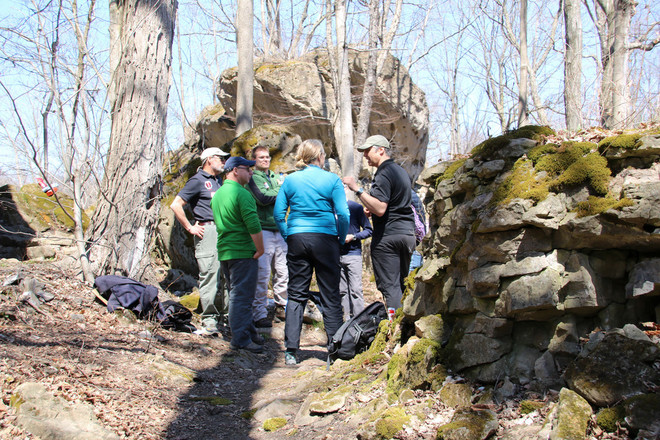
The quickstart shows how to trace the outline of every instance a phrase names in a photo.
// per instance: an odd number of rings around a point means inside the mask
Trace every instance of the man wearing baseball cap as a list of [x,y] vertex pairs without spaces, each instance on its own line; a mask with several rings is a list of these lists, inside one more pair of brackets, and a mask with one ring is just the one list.
[[357,198],[372,214],[373,230],[371,246],[371,254],[377,288],[382,292],[390,315],[401,306],[402,293],[404,289],[404,280],[407,275],[412,253],[415,245],[413,212],[411,206],[411,183],[407,172],[391,158],[391,149],[389,141],[383,135],[375,135],[367,138],[364,144],[357,148],[368,162],[369,166],[377,167],[369,193],[359,187],[354,177],[350,176],[343,177],[343,182],[350,190],[354,191]]
[[262,230],[253,196],[244,186],[250,181],[253,173],[252,168],[256,162],[235,156],[229,158],[225,164],[225,182],[211,200],[211,207],[218,233],[217,249],[222,271],[229,285],[229,322],[232,333],[231,344],[232,349],[243,349],[256,353],[262,353],[264,340],[257,332],[253,320],[252,304],[254,299],[258,273],[258,259],[264,252]]
[[[170,206],[174,213],[176,218],[186,231],[194,236],[195,255],[199,269],[199,288],[202,328],[194,333],[207,336],[219,333],[216,325],[224,323],[228,305],[228,301],[222,278],[219,273],[220,269],[217,253],[217,233],[210,204],[212,197],[222,184],[219,177],[224,170],[225,159],[230,155],[218,148],[207,148],[201,154],[202,165],[198,171],[185,185],[183,189],[179,192]],[[189,205],[191,209],[194,223],[189,222],[184,210],[184,205]]]

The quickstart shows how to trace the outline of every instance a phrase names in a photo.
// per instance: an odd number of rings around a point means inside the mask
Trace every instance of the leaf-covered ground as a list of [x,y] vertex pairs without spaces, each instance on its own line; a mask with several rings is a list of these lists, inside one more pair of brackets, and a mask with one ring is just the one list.
[[[348,376],[337,376],[337,365],[328,372],[325,368],[325,336],[321,328],[306,325],[303,331],[301,362],[297,367],[285,367],[283,361],[283,322],[276,321],[268,339],[266,353],[257,355],[231,349],[225,337],[206,337],[163,330],[148,322],[135,320],[131,314],[110,314],[96,298],[92,289],[76,279],[74,273],[48,262],[24,263],[13,260],[0,260],[0,286],[20,271],[24,277],[37,279],[54,298],[51,302],[27,302],[22,285],[14,284],[1,287],[0,295],[0,439],[33,439],[37,438],[17,425],[14,410],[8,404],[16,386],[26,382],[37,382],[45,386],[49,392],[70,402],[85,402],[92,405],[100,423],[124,439],[353,439],[362,424],[354,412],[384,394],[383,383],[375,380],[383,371],[384,365],[368,365],[363,372],[368,377],[344,382],[357,388],[338,412],[308,425],[296,426],[291,416],[284,427],[274,432],[266,432],[251,410],[277,398],[297,400],[298,406],[311,389],[322,391],[335,387]],[[434,439],[438,426],[449,422],[454,410],[445,406],[433,391],[417,391],[405,405],[418,416],[394,437],[400,439]],[[497,412],[500,424],[496,438],[518,438],[513,433],[522,426],[542,423],[542,414],[520,415],[518,400],[512,399],[491,407]],[[156,366],[193,370],[195,378],[192,382],[183,376],[163,374]],[[365,274],[365,295],[367,304],[381,298]],[[604,434],[595,429],[591,438],[624,439],[625,435]],[[555,397],[551,394],[535,397],[547,401]]]

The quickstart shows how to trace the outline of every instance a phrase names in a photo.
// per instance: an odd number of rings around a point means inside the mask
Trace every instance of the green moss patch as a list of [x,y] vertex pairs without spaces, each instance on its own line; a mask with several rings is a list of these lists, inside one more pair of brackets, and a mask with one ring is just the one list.
[[519,410],[520,409],[520,414],[528,414],[539,410],[545,406],[545,403],[540,401],[527,400],[523,400],[520,404]]
[[614,432],[618,429],[618,425],[624,423],[625,411],[622,406],[616,406],[611,408],[604,408],[598,411],[596,415],[596,421],[598,426],[605,431],[610,433]]
[[555,134],[554,130],[546,126],[540,126],[528,125],[497,137],[488,139],[476,146],[471,152],[471,156],[474,157],[487,158],[492,156],[495,152],[508,146],[511,140],[516,139],[525,138],[539,141],[546,136]]
[[[41,229],[53,228],[56,229],[73,229],[74,205],[73,199],[63,193],[57,192],[57,200],[55,196],[49,197],[42,191],[38,184],[25,184],[17,193],[15,199],[24,215],[29,215],[32,217],[26,221],[31,224],[34,222]],[[84,231],[88,226],[90,221],[88,212],[82,211],[82,226]],[[62,207],[57,202],[58,199]]]
[[449,165],[445,172],[438,177],[435,182],[436,186],[442,181],[447,180],[453,178],[456,172],[463,166],[467,159],[463,158],[455,161]]
[[284,418],[278,417],[274,417],[276,418],[270,418],[265,420],[263,424],[263,429],[268,432],[270,432],[275,431],[281,428],[287,424],[287,420]]
[[609,196],[603,197],[589,196],[587,201],[581,202],[577,204],[576,211],[579,217],[583,217],[593,215],[597,215],[611,209],[622,210],[624,207],[633,206],[634,202],[630,199],[624,198],[617,200]]
[[560,175],[552,181],[550,188],[554,190],[560,190],[566,187],[574,187],[583,184],[587,184],[592,191],[599,195],[606,195],[608,191],[608,184],[611,172],[607,165],[607,160],[598,153],[593,152],[582,157],[572,164]]
[[383,412],[380,418],[375,422],[375,427],[378,438],[386,439],[390,439],[398,432],[402,429],[404,425],[410,421],[410,417],[405,412],[403,408],[394,407],[396,408],[390,408]]
[[517,198],[530,199],[539,202],[547,197],[549,190],[549,180],[547,177],[539,176],[534,169],[533,162],[528,159],[522,158],[517,160],[507,178],[497,187],[491,200],[491,205],[501,205],[506,204]]
[[614,136],[608,137],[602,140],[598,144],[598,151],[602,153],[606,151],[611,148],[620,149],[630,150],[639,148],[641,144],[640,140],[644,133],[632,133],[628,134],[621,134]]

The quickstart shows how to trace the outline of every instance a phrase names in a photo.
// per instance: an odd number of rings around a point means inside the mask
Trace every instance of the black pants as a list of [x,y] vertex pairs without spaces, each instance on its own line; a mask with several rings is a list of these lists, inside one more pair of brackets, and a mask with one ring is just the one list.
[[315,271],[320,293],[321,312],[323,316],[325,330],[329,341],[343,323],[341,300],[339,289],[340,273],[340,265],[339,261],[340,249],[337,237],[331,235],[318,233],[299,233],[287,237],[288,252],[287,259],[289,278],[287,293],[288,298],[286,309],[285,334],[285,349],[299,349],[304,310],[307,302],[311,298],[309,290],[313,271]]
[[372,241],[371,248],[371,254],[377,288],[382,292],[387,307],[396,309],[402,306],[401,300],[404,287],[404,281],[409,272],[408,271],[415,244],[415,238],[411,235],[385,235],[376,241]]

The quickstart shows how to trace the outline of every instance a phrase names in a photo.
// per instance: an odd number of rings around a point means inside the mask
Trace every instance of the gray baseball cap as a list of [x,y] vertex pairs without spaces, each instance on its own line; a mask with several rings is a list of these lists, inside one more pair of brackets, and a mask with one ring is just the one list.
[[369,137],[368,137],[363,145],[357,147],[358,151],[362,152],[372,147],[376,147],[389,148],[390,145],[388,140],[384,136],[380,135],[374,135]]

